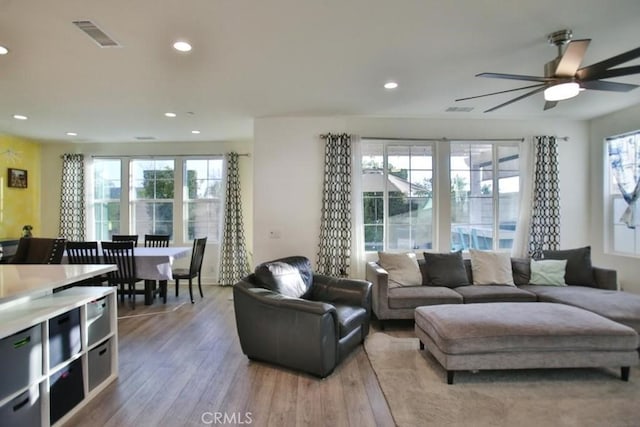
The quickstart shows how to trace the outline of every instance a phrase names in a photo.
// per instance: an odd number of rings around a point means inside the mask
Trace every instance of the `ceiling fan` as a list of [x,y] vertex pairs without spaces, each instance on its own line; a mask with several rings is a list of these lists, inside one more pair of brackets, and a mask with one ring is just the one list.
[[523,75],[496,73],[479,73],[476,77],[496,78],[537,82],[537,84],[475,96],[457,99],[454,101],[461,101],[527,89],[534,89],[526,93],[485,111],[490,112],[538,93],[544,91],[545,102],[544,111],[555,107],[559,101],[577,96],[582,89],[621,92],[626,92],[638,87],[638,85],[605,81],[601,79],[625,76],[640,73],[640,65],[617,68],[611,68],[640,57],[640,47],[604,60],[586,67],[579,68],[591,39],[572,40],[572,30],[560,30],[548,35],[548,42],[558,47],[558,56],[544,65],[544,77]]

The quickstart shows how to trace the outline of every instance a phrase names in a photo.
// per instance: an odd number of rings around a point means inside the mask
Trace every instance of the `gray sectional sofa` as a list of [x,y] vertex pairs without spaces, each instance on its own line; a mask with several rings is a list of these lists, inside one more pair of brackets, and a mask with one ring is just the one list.
[[416,307],[444,304],[460,304],[498,302],[544,302],[559,303],[585,309],[630,327],[640,333],[640,295],[633,294],[617,290],[617,275],[615,270],[593,267],[588,271],[582,271],[585,283],[591,278],[591,282],[580,285],[575,284],[563,286],[530,285],[530,259],[511,258],[514,286],[486,285],[473,285],[473,275],[470,260],[464,260],[469,285],[455,287],[433,286],[429,279],[428,266],[423,259],[418,260],[422,279],[421,286],[395,286],[390,282],[388,273],[376,262],[368,262],[366,268],[366,279],[372,283],[372,310],[384,329],[383,321],[393,319],[413,319]]

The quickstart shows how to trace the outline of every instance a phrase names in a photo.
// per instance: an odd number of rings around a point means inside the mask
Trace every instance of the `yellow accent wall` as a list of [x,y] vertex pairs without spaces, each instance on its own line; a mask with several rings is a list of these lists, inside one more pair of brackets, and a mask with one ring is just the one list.
[[[42,231],[40,210],[41,190],[41,146],[38,142],[23,138],[0,134],[0,239],[11,239],[21,237],[23,224],[33,225],[33,236],[42,236]],[[8,187],[8,168],[13,168],[27,170],[27,188],[16,188]]]

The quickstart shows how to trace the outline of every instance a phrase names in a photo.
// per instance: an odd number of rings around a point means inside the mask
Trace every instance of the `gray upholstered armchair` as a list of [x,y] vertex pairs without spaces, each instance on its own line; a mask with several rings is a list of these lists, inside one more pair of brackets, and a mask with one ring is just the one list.
[[251,359],[269,362],[322,377],[328,376],[346,355],[361,343],[368,334],[371,310],[371,283],[366,281],[330,277],[313,273],[309,260],[298,256],[271,261],[258,266],[255,272],[234,285],[234,304],[238,335],[243,352]]

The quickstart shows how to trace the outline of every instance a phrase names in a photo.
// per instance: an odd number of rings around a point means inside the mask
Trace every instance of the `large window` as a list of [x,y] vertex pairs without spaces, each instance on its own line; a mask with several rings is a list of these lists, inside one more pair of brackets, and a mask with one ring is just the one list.
[[[483,249],[506,250],[512,246],[519,206],[519,144],[499,142],[440,141],[430,142],[371,140],[362,140],[362,190],[365,251],[391,250],[415,250],[446,249],[443,236],[448,234],[451,250]],[[449,158],[438,162],[437,149],[450,153]],[[434,176],[448,176],[448,181],[435,186]],[[443,196],[449,199],[443,204]]]
[[221,227],[222,213],[223,187],[222,183],[223,165],[222,159],[193,159],[185,161],[185,177],[184,181],[186,189],[184,193],[185,234],[189,240],[208,235],[212,241],[218,241]]
[[607,139],[607,148],[605,156],[607,160],[605,194],[608,201],[608,211],[605,216],[607,223],[604,228],[607,232],[608,248],[609,252],[630,255],[640,255],[640,227],[636,227],[640,221],[640,210],[638,202],[629,203],[633,198],[638,196],[638,181],[640,177],[640,131]]
[[94,231],[96,240],[110,240],[112,234],[121,234],[120,223],[121,216],[120,212],[122,188],[121,181],[121,159],[96,159],[93,164],[93,177],[94,181],[93,192],[93,201]]
[[210,244],[220,240],[220,227],[222,219],[223,181],[223,159],[219,157],[197,158],[159,158],[94,158],[92,175],[94,182],[91,200],[93,220],[88,232],[89,238],[97,240],[110,240],[113,234],[170,234],[172,241],[189,241],[197,237],[208,236]]
[[412,145],[372,143],[364,145],[362,161],[362,176],[365,250],[370,251],[389,249],[431,249],[433,242],[432,188],[433,168],[432,145]]
[[508,249],[512,246],[518,212],[519,196],[519,163],[518,146],[480,143],[454,142],[451,144],[450,167],[451,227],[452,250],[467,249],[471,248],[484,250],[495,249]]
[[174,170],[174,160],[135,159],[130,162],[130,199],[131,229],[132,233],[141,236],[145,234],[168,234],[173,236],[174,200],[175,187]]

